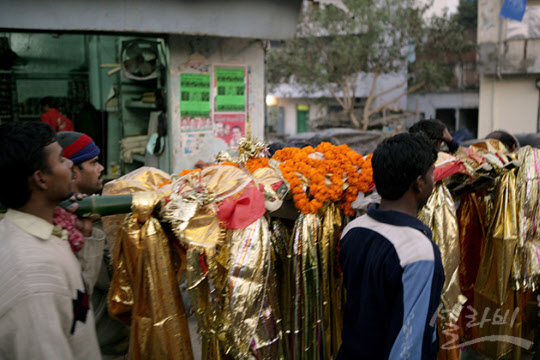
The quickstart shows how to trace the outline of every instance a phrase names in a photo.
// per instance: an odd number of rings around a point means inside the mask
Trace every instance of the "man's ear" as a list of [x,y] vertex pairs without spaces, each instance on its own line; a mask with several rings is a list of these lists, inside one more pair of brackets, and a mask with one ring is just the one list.
[[425,185],[425,181],[423,177],[422,176],[418,176],[413,182],[411,185],[411,186],[416,193],[421,193]]
[[81,170],[78,166],[74,165],[73,164],[72,171],[72,175],[73,181],[74,181],[78,180],[81,176]]
[[37,170],[30,176],[28,180],[29,182],[29,186],[37,189],[46,191],[48,188],[44,172],[40,170]]

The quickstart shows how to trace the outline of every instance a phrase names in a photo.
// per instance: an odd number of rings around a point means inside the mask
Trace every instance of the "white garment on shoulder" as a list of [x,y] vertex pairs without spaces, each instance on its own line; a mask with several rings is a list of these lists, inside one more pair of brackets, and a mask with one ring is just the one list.
[[[0,306],[0,359],[101,359],[97,340],[92,310],[88,309],[86,321],[74,321],[74,303],[85,291],[80,266],[67,241],[52,235],[52,224],[31,215],[14,211],[10,209],[4,219],[0,220]],[[26,226],[29,222],[33,224],[31,229]]]

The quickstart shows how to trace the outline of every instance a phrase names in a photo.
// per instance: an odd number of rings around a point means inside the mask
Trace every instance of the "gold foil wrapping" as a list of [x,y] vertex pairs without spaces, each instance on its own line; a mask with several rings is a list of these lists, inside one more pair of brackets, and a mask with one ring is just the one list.
[[283,283],[287,286],[282,287],[284,302],[282,309],[284,328],[286,332],[286,341],[290,359],[328,359],[335,358],[341,344],[343,291],[342,286],[342,277],[338,270],[337,259],[338,240],[342,230],[342,215],[335,203],[326,203],[318,214],[300,214],[296,221],[289,243],[289,264],[287,268],[288,278]]
[[[136,192],[149,191],[155,192],[165,197],[170,191],[171,187],[169,185],[163,186],[161,185],[170,182],[170,175],[158,169],[150,167],[142,167],[117,179],[105,184],[102,194],[103,196],[132,194]],[[118,235],[120,228],[123,224],[125,216],[121,214],[102,217],[102,221],[108,243],[111,250],[114,248],[114,241]]]
[[534,291],[539,287],[540,277],[540,234],[538,221],[540,220],[540,177],[539,172],[540,166],[540,150],[526,146],[519,150],[517,154],[517,158],[522,164],[518,170],[516,176],[516,203],[518,214],[518,245],[514,262],[513,280],[513,286],[517,289],[525,290],[530,289]]
[[[439,310],[438,328],[440,340],[440,344],[445,344],[453,338],[457,338],[454,333],[461,312],[466,299],[461,293],[459,278],[459,257],[460,253],[458,225],[455,210],[454,201],[449,191],[443,183],[439,182],[436,185],[431,195],[426,204],[418,214],[418,218],[423,222],[430,227],[433,233],[433,240],[438,246],[441,254],[441,258],[445,273],[445,282],[442,289],[441,298],[441,306]],[[459,360],[459,348],[456,346],[450,349],[444,348],[439,350],[438,359],[445,360]]]
[[224,230],[220,227],[219,219],[216,215],[217,209],[217,203],[238,193],[251,183],[252,179],[244,171],[232,166],[213,166],[198,172],[192,172],[176,180],[173,186],[173,192],[169,197],[169,201],[165,207],[163,218],[171,223],[173,230],[180,241],[189,246],[193,245],[213,248],[222,242],[224,238]]
[[342,227],[342,217],[338,207],[335,203],[329,203],[323,212],[320,239],[318,243],[318,250],[320,262],[322,314],[322,329],[323,339],[324,359],[336,358],[341,344],[341,335],[343,315],[342,303],[343,283],[342,274],[338,273],[337,254],[338,245]]
[[290,359],[290,351],[289,340],[291,332],[290,316],[291,312],[291,305],[289,291],[293,282],[290,276],[292,254],[290,252],[290,237],[287,228],[279,218],[271,219],[270,228],[272,247],[272,267],[275,271],[276,290],[279,298],[279,312],[281,316],[278,322],[282,332],[281,340],[282,338],[283,359]]
[[317,214],[300,214],[296,222],[292,237],[291,248],[292,260],[290,277],[292,277],[291,291],[292,315],[290,320],[291,328],[291,337],[290,341],[293,359],[319,359],[321,355],[318,343],[321,336],[322,306],[319,277],[319,268],[317,246],[321,223]]
[[211,248],[192,245],[188,252],[188,290],[195,308],[201,331],[203,346],[203,359],[220,359],[231,357],[238,359],[246,358],[254,351],[260,359],[281,358],[281,338],[282,334],[275,306],[279,306],[279,298],[276,290],[277,282],[270,276],[271,258],[270,237],[267,220],[263,217],[244,229],[228,230],[224,243],[217,252]]
[[221,226],[216,213],[219,202],[238,193],[248,186],[254,186],[250,175],[234,166],[218,166],[191,173],[176,180],[164,212],[164,219],[170,222],[176,235],[188,248],[187,257],[188,291],[196,312],[201,334],[203,359],[242,359],[254,356],[258,359],[279,359],[284,357],[281,326],[279,281],[275,269],[277,250],[273,250],[268,221],[263,216],[243,229],[227,229]]
[[[508,154],[508,150],[504,144],[500,141],[495,139],[486,139],[478,142],[469,146],[469,150],[470,149],[480,154],[485,155],[490,155],[499,154],[504,155]],[[497,162],[501,162],[504,164],[507,162],[501,158]],[[492,160],[490,156],[487,160],[490,161]]]
[[418,218],[423,222],[430,227],[433,233],[433,241],[438,245],[441,254],[441,258],[445,273],[445,282],[443,286],[441,297],[442,308],[440,313],[450,324],[455,324],[459,317],[464,301],[459,282],[459,266],[460,254],[459,233],[453,198],[444,184],[438,183],[435,187],[427,203],[419,213]]
[[283,203],[281,194],[279,194],[274,190],[273,185],[283,180],[280,177],[273,168],[268,167],[264,167],[254,171],[252,176],[256,183],[262,185],[264,189],[265,197],[265,206],[267,211],[271,212],[276,210],[280,208]]
[[177,359],[193,359],[191,344],[184,308],[171,258],[169,241],[160,224],[152,215],[153,210],[159,199],[159,195],[152,192],[140,192],[134,194],[132,205],[133,213],[126,218],[118,243],[115,247],[113,257],[114,273],[108,298],[109,312],[120,320],[131,325],[130,344],[130,359],[156,359],[160,358]]
[[254,354],[257,359],[271,360],[274,359],[278,360],[285,359],[286,345],[283,340],[283,324],[281,312],[282,307],[281,302],[281,296],[283,273],[283,263],[287,255],[285,244],[286,239],[281,236],[287,232],[281,233],[276,229],[279,225],[275,223],[270,225],[271,256],[269,274],[261,311],[257,327],[253,341],[254,349]]
[[480,194],[474,193],[467,193],[461,197],[460,205],[457,211],[457,216],[459,228],[460,254],[459,277],[462,292],[467,299],[461,315],[461,328],[463,331],[463,337],[467,340],[473,340],[472,328],[465,326],[467,321],[474,312],[474,288],[477,278],[482,251],[485,241],[487,228],[486,221],[486,209],[484,205],[483,197]]
[[[510,285],[510,278],[514,261],[514,256],[518,238],[515,178],[514,171],[507,171],[500,179],[495,192],[495,203],[485,244],[483,248],[482,256],[475,288],[475,308],[478,318],[487,312],[494,312],[498,310],[503,314],[514,311],[515,306],[514,301],[515,294]],[[496,324],[490,322],[473,328],[473,337],[478,338],[496,335],[520,336],[521,321]],[[512,349],[511,343],[501,341],[495,342],[484,341],[477,344],[479,352],[497,359],[509,353]]]

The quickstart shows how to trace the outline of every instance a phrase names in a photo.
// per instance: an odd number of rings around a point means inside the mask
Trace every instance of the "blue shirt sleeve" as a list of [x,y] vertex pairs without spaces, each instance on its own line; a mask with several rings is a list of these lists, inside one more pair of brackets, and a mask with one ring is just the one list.
[[[432,286],[434,270],[434,261],[430,260],[421,260],[405,266],[402,274],[403,292],[403,318],[402,327],[394,343],[390,354],[389,359],[393,360],[398,359],[422,359],[426,327],[428,324],[428,316],[430,301],[432,293]],[[433,334],[428,339],[433,340]],[[432,331],[437,331],[435,326]]]
[[457,151],[459,147],[459,143],[454,139],[451,140],[453,141],[448,142],[447,145],[450,153],[453,153]]

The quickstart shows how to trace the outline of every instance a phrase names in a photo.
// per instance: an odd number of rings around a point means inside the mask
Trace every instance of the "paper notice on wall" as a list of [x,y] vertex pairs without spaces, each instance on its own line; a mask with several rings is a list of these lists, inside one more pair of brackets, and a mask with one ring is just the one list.
[[222,68],[216,67],[214,75],[216,88],[215,107],[216,112],[245,112],[246,98],[245,94],[246,90],[245,78],[246,68]]
[[211,118],[199,117],[183,117],[180,119],[181,125],[181,132],[191,132],[212,131],[213,127]]
[[223,139],[228,145],[228,149],[234,150],[238,148],[238,141],[243,137],[245,137],[246,125],[246,119],[244,114],[215,114],[214,117],[215,124],[214,129],[214,136]]
[[182,145],[184,154],[189,155],[194,155],[200,153],[202,148],[205,146],[205,141],[209,140],[210,133],[183,133],[182,136]]
[[182,118],[210,118],[210,76],[207,74],[194,74],[182,73],[180,76],[180,114]]

